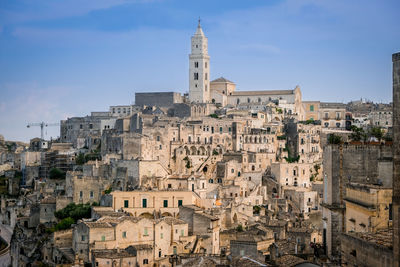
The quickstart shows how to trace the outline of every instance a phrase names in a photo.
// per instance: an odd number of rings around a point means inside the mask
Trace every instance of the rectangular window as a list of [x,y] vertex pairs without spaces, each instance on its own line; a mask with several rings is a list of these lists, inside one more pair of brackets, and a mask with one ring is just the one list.
[[83,191],[80,191],[80,198],[84,197],[83,196]]
[[196,67],[197,69],[199,65],[198,62],[194,62],[195,69]]
[[208,73],[205,73],[205,80],[209,79],[208,78]]
[[314,105],[310,105],[310,111],[314,111]]
[[105,237],[104,234],[101,238],[101,241],[105,241]]
[[127,208],[129,207],[129,200],[124,200],[124,207]]
[[185,230],[181,229],[181,236],[184,236],[184,231]]
[[93,198],[94,196],[94,192],[92,191],[90,191],[90,198]]
[[81,237],[81,241],[85,241],[85,236],[83,234]]
[[198,73],[194,73],[194,80],[198,80],[198,76],[199,77]]
[[163,233],[160,233],[160,239],[163,239]]
[[208,66],[207,62],[205,62],[205,68],[209,67]]
[[220,127],[220,133],[222,133],[223,129],[224,128]]
[[144,236],[148,236],[148,229],[146,226],[144,229]]
[[143,208],[147,208],[147,199],[142,199],[142,206]]
[[126,231],[122,232],[122,237],[125,238],[126,238]]
[[143,264],[148,264],[148,259],[143,259]]
[[164,200],[163,203],[163,207],[168,207],[168,200]]
[[183,200],[178,200],[178,207],[183,205]]

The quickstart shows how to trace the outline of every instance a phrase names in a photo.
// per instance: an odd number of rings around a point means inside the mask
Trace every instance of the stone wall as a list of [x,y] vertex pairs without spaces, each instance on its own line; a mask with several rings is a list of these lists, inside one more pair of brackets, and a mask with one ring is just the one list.
[[182,102],[182,97],[180,93],[172,92],[156,92],[152,93],[135,93],[135,105],[140,106],[148,106],[167,107],[172,106],[173,104]]
[[394,234],[393,240],[394,262],[396,267],[400,266],[400,53],[392,54],[393,68],[393,149],[394,147],[393,154],[394,157],[393,162],[393,224]]
[[356,237],[350,234],[343,234],[341,238],[342,264],[345,264],[347,266],[358,266],[362,267],[373,266],[388,267],[397,266],[392,264],[394,264],[392,250],[386,247],[377,244],[372,242],[368,242],[362,239]]

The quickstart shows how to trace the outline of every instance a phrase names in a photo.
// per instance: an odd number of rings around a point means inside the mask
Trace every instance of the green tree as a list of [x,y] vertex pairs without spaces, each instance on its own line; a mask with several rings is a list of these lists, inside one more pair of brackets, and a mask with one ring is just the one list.
[[71,225],[75,223],[75,220],[73,218],[69,217],[62,219],[55,227],[55,229],[56,231],[63,230],[71,228]]
[[70,203],[64,208],[55,212],[55,217],[61,220],[70,217],[74,219],[76,221],[83,218],[90,218],[91,216],[91,204],[87,203],[88,204],[80,204]]
[[354,125],[352,127],[351,125],[352,134],[351,132],[350,138],[354,141],[365,141],[366,139],[366,135],[363,129]]
[[379,127],[372,127],[370,130],[370,134],[371,136],[377,138],[380,142],[382,139],[384,134],[382,129]]
[[66,173],[57,168],[52,168],[49,173],[49,178],[52,179],[65,179],[66,175]]
[[314,164],[314,169],[317,174],[318,174],[320,168],[321,168],[320,164],[316,164],[315,166]]
[[77,165],[82,165],[86,163],[84,154],[83,153],[79,153],[79,155],[77,156],[75,161]]
[[343,141],[342,140],[341,136],[340,136],[333,134],[329,134],[328,139],[328,144],[339,144]]

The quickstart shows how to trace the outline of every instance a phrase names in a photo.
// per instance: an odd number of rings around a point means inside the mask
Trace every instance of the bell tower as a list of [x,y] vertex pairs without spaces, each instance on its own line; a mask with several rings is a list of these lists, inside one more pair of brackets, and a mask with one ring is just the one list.
[[208,38],[204,35],[199,18],[197,30],[191,39],[191,53],[189,56],[189,98],[190,102],[199,103],[210,103],[210,66],[209,62],[210,58],[208,54]]

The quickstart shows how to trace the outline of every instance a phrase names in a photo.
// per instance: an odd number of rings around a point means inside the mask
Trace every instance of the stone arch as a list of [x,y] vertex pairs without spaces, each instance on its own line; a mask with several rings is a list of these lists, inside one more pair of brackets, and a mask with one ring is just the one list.
[[184,148],[186,155],[190,155],[190,151],[188,147],[186,145]]
[[236,212],[233,217],[233,223],[236,224],[238,223],[238,218]]
[[219,154],[222,154],[224,152],[222,146],[221,145],[217,145],[216,149]]
[[264,135],[263,139],[263,143],[266,143],[266,137]]
[[294,166],[293,172],[294,177],[295,176],[299,176],[299,170],[297,165],[295,168]]
[[148,212],[144,212],[138,215],[140,216],[137,217],[152,219],[154,219],[154,216],[150,213]]
[[[212,151],[211,146],[207,146],[207,154],[210,155],[211,155]],[[212,138],[211,136],[210,138]],[[211,143],[211,140],[210,141]]]
[[197,150],[195,146],[192,146],[190,149],[190,154],[193,155],[197,155]]
[[201,155],[206,155],[206,149],[202,146],[200,146],[198,151],[199,151]]
[[160,215],[163,217],[174,217],[171,213],[167,212],[164,212]]

